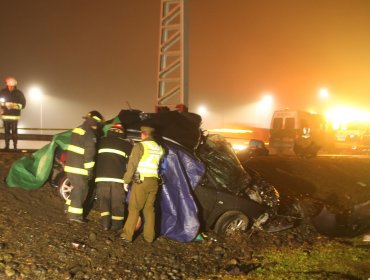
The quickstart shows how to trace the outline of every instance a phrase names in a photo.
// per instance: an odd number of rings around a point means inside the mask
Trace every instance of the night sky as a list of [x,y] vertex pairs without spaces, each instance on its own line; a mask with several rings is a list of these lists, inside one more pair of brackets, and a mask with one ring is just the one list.
[[[189,45],[190,111],[196,111],[199,105],[206,105],[210,115],[204,117],[206,125],[210,117],[221,125],[230,122],[236,122],[268,127],[269,112],[258,111],[254,105],[269,91],[275,98],[274,108],[319,109],[323,107],[317,97],[318,88],[326,87],[332,96],[328,102],[337,104],[344,103],[369,109],[370,81],[370,0],[189,0]],[[154,110],[157,80],[160,0],[108,0],[104,1],[80,0],[0,0],[1,21],[0,28],[0,78],[13,74],[18,79],[19,87],[27,95],[31,85],[38,85],[43,89],[45,96],[43,100],[43,126],[51,128],[70,128],[79,124],[83,114],[92,109],[98,110],[109,119],[116,115],[129,102],[132,107],[150,112]],[[23,113],[22,127],[39,127],[40,104],[28,98],[28,104]]]

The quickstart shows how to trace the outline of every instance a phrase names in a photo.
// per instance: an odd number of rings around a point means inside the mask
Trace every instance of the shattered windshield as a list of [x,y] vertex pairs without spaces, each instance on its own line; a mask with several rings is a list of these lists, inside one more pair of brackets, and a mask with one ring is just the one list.
[[244,189],[249,183],[251,179],[250,175],[245,171],[235,154],[230,144],[221,136],[216,134],[208,135],[208,136],[205,142],[198,148],[197,153],[198,156],[206,166],[206,169],[208,174],[216,184],[214,187],[222,189],[226,189],[234,193]]

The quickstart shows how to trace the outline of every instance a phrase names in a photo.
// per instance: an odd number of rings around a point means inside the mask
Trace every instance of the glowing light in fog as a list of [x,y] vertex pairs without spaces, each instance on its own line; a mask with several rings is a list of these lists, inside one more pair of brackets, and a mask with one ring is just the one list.
[[350,124],[366,124],[366,123],[370,124],[370,113],[367,111],[356,108],[345,106],[339,106],[328,110],[325,115],[327,119],[332,125],[334,129],[346,129],[349,123]]
[[39,101],[40,105],[40,126],[41,132],[42,134],[43,124],[43,92],[41,88],[37,86],[34,86],[30,88],[29,93],[32,99],[38,101]]
[[329,98],[329,92],[327,88],[320,88],[318,94],[321,100],[322,99],[324,100]]
[[42,99],[42,95],[43,95],[42,91],[40,87],[35,86],[29,89],[31,90],[29,92],[32,99],[36,100],[40,100]]
[[270,94],[265,94],[258,103],[258,105],[259,109],[264,111],[271,110],[274,103],[274,99],[272,95]]
[[233,150],[237,152],[240,151],[245,150],[247,147],[247,145],[241,144],[232,144],[232,146]]
[[206,107],[202,105],[203,106],[199,106],[197,110],[198,114],[203,116],[207,114],[207,112],[208,112]]

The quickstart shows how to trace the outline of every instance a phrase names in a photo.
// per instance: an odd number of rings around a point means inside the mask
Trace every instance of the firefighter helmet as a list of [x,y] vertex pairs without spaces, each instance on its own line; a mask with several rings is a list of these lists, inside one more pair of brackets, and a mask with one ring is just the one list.
[[87,119],[88,118],[95,120],[96,122],[100,124],[104,123],[104,119],[103,117],[98,111],[94,110],[87,113],[88,114],[83,117],[83,118]]
[[124,132],[124,126],[123,128],[122,124],[118,123],[114,123],[110,128],[111,131],[122,133]]

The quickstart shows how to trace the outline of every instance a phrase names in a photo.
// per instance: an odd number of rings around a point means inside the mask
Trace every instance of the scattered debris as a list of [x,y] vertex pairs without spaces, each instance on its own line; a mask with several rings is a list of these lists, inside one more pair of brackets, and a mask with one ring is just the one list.
[[73,242],[71,243],[73,247],[73,248],[80,249],[82,249],[86,247],[86,245],[82,243],[78,242]]

